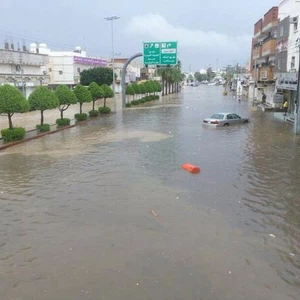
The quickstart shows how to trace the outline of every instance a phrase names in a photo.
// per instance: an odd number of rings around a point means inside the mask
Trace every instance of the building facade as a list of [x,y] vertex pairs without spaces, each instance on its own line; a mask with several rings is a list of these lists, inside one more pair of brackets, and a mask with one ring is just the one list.
[[82,51],[80,47],[76,47],[74,51],[49,51],[49,63],[47,66],[47,70],[49,73],[50,81],[49,85],[53,87],[63,84],[72,87],[80,83],[80,74],[83,70],[90,69],[96,67],[104,67],[108,65],[106,59],[95,57],[89,57],[85,51]]
[[[26,46],[24,46],[20,49],[15,50],[13,45],[8,45],[8,43],[5,43],[4,49],[0,49],[0,85],[4,84],[8,84],[13,85],[19,89],[26,98],[30,97],[29,96],[36,87],[42,85],[48,85],[50,77],[47,72],[46,67],[49,61],[48,55],[40,52],[36,44],[31,44],[30,50],[27,50]],[[33,52],[33,46],[35,47]]]
[[279,18],[278,35],[276,51],[276,75],[277,79],[276,84],[276,96],[281,102],[288,101],[288,114],[287,119],[292,122],[294,121],[295,111],[296,105],[299,58],[300,34],[299,29],[300,3],[296,0],[285,0],[280,3],[279,8]]
[[251,58],[252,66],[251,70],[252,74],[252,86],[249,90],[249,98],[255,98],[260,101],[262,98],[262,93],[267,94],[267,103],[272,106],[275,106],[274,100],[275,88],[275,67],[276,45],[278,21],[278,7],[272,7],[264,16],[264,17],[254,24],[254,35],[252,41],[252,45]]

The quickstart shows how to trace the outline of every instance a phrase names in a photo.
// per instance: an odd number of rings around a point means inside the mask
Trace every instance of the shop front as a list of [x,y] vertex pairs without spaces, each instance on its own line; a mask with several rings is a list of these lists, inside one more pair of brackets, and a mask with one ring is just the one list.
[[297,97],[297,73],[281,73],[277,75],[276,90],[277,99],[282,99],[282,105],[285,100],[289,101],[288,102],[288,114],[292,117],[294,117]]

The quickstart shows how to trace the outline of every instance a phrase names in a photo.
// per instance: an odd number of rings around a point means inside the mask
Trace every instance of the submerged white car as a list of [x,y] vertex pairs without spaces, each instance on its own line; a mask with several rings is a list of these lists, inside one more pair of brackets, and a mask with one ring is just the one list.
[[234,113],[218,113],[211,116],[212,117],[203,120],[203,124],[206,125],[217,127],[221,127],[226,126],[240,124],[248,123],[250,119],[246,118],[242,118],[238,115]]

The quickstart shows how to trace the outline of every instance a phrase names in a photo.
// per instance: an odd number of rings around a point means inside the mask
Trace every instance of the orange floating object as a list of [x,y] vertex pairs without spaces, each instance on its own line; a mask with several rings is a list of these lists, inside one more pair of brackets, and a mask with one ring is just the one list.
[[185,163],[187,164],[183,164],[182,166],[182,170],[183,169],[193,174],[197,174],[200,173],[200,168],[191,164]]

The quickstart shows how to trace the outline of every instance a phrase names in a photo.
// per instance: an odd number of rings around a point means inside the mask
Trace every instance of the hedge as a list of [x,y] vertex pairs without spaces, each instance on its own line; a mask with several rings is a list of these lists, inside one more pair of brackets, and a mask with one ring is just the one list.
[[16,127],[12,129],[5,129],[1,130],[1,132],[3,139],[5,142],[14,141],[20,140],[24,138],[26,133],[25,129],[21,127]]
[[108,107],[100,107],[99,109],[99,113],[102,114],[109,114],[111,111],[112,110]]
[[60,119],[62,118],[56,120],[56,124],[59,126],[66,126],[70,125],[70,119],[66,118],[64,118]]
[[89,116],[85,113],[78,113],[74,115],[75,119],[78,121],[86,121],[88,117]]
[[50,130],[50,125],[48,124],[45,124],[41,125],[36,125],[36,129],[40,132],[49,132]]
[[93,110],[89,111],[89,116],[91,117],[95,117],[99,116],[99,111],[97,110]]

